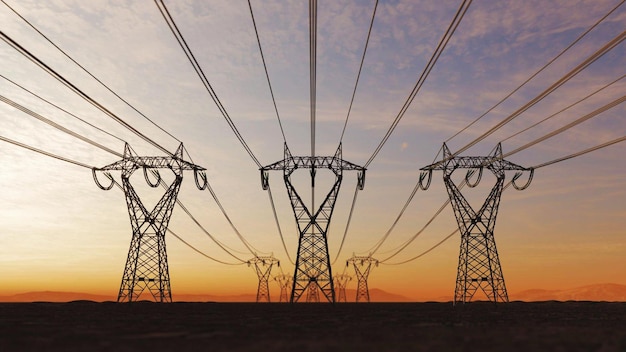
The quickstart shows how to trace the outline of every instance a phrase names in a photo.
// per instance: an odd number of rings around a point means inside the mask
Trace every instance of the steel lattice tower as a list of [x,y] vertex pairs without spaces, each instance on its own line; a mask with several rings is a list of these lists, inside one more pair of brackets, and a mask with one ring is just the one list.
[[[128,144],[125,145],[123,159],[102,168],[92,170],[95,182],[102,190],[110,190],[115,182],[108,171],[120,170],[122,183],[128,208],[132,230],[132,237],[125,267],[118,296],[118,302],[130,302],[137,301],[146,290],[156,302],[172,302],[165,238],[165,235],[183,178],[183,171],[193,169],[198,189],[205,189],[207,185],[204,168],[183,160],[183,146],[182,142],[172,157],[140,157],[132,154]],[[130,179],[131,175],[138,169],[142,169],[147,183],[152,187],[156,187],[163,182],[158,169],[170,169],[174,174],[175,178],[153,209],[149,211],[144,205],[132,185]],[[96,176],[96,171],[104,171],[105,175],[112,183],[106,187],[101,185]],[[158,179],[153,183],[149,179],[148,172]],[[199,174],[203,184],[198,181]]]
[[288,302],[289,300],[289,287],[291,284],[291,278],[290,276],[285,274],[280,274],[282,275],[275,276],[274,279],[279,285],[281,290],[280,295],[279,302]]
[[356,302],[364,301],[366,302],[370,302],[369,290],[367,281],[373,264],[378,266],[379,261],[369,256],[354,256],[347,260],[347,265],[352,264],[354,268],[357,279]]
[[337,302],[347,302],[346,292],[346,288],[347,284],[352,278],[352,277],[346,274],[339,274],[334,277],[334,282],[337,293],[338,293],[337,298]]
[[[290,302],[298,302],[306,291],[307,302],[315,302],[319,301],[318,289],[329,302],[335,302],[335,295],[328,249],[327,232],[343,177],[343,170],[358,170],[358,189],[363,189],[366,169],[362,167],[343,160],[340,145],[334,156],[320,157],[293,157],[285,143],[284,154],[284,159],[260,169],[263,190],[267,190],[269,186],[269,179],[268,170],[283,171],[283,176],[299,232],[299,241]],[[335,181],[331,189],[317,209],[313,212],[307,207],[291,182],[291,175],[297,169],[310,169],[312,187],[315,183],[315,176],[318,169],[326,169],[332,171],[335,176]]]
[[[461,241],[454,302],[470,302],[477,290],[483,291],[488,299],[493,302],[508,302],[508,295],[495,242],[494,231],[497,214],[505,179],[505,171],[510,170],[518,171],[512,179],[513,186],[520,191],[530,186],[534,170],[525,168],[503,159],[501,145],[498,144],[493,154],[486,157],[453,157],[445,143],[443,147],[443,160],[421,169],[428,172],[428,185],[432,176],[432,170],[440,170],[444,172],[443,179],[451,202],[461,235]],[[476,187],[481,179],[483,167],[489,169],[496,177],[496,182],[486,200],[478,211],[474,210],[451,178],[452,173],[457,169],[469,169],[464,180],[469,187]],[[514,182],[521,176],[523,171],[530,171],[530,175],[525,186],[519,188]],[[427,176],[424,172],[420,177],[420,186],[423,190],[427,188],[421,184]],[[473,184],[470,179],[475,173],[477,169],[479,173],[476,180]]]
[[270,302],[269,281],[270,276],[273,265],[277,265],[280,266],[280,261],[272,256],[256,256],[248,261],[248,266],[253,265],[259,281],[258,286],[256,301],[257,303],[262,302]]

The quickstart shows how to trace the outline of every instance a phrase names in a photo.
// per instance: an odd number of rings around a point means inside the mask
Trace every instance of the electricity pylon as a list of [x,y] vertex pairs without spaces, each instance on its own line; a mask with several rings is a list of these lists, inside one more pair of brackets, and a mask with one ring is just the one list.
[[337,298],[337,302],[347,302],[346,291],[346,287],[348,282],[353,278],[349,275],[345,274],[339,274],[334,277],[334,282],[337,293],[338,293]]
[[[206,189],[207,183],[204,168],[183,160],[183,146],[182,142],[172,157],[140,157],[133,154],[128,144],[125,145],[123,159],[101,168],[94,168],[92,171],[95,183],[103,190],[110,190],[115,182],[109,171],[121,170],[122,187],[124,191],[132,229],[132,237],[125,267],[117,300],[121,302],[130,302],[137,301],[146,289],[156,302],[172,302],[165,236],[172,213],[183,178],[183,171],[193,169],[197,187],[201,190]],[[163,182],[158,169],[169,169],[174,173],[175,179],[169,186],[154,208],[150,211],[145,207],[130,181],[131,176],[137,169],[143,169],[145,179],[149,186],[156,187]],[[97,180],[96,171],[102,171],[111,182],[109,186],[104,186]],[[148,174],[149,170],[157,180],[151,183]],[[201,184],[198,179],[200,175]]]
[[280,295],[279,302],[288,302],[289,300],[289,287],[291,284],[291,278],[290,276],[285,274],[281,274],[274,277],[274,280],[279,284],[281,291],[280,290]]
[[257,303],[262,302],[270,302],[269,281],[270,276],[273,265],[277,265],[280,266],[280,261],[272,256],[256,256],[248,261],[248,266],[253,265],[257,274],[259,280],[256,301]]
[[379,261],[369,256],[352,256],[354,257],[347,259],[346,265],[352,264],[354,268],[357,279],[356,302],[364,301],[366,302],[370,302],[369,290],[367,281],[373,264],[378,267]]
[[[423,172],[420,176],[420,188],[427,189],[430,183],[433,170],[442,170],[444,182],[451,202],[461,235],[461,241],[455,292],[454,304],[470,302],[478,289],[482,290],[491,302],[508,302],[508,296],[494,237],[494,230],[497,214],[505,179],[505,171],[512,170],[517,172],[511,181],[514,188],[521,190],[526,189],[532,181],[534,170],[523,167],[503,159],[501,145],[498,144],[493,154],[485,157],[465,157],[453,156],[444,142],[443,149],[443,160],[423,168]],[[474,210],[451,178],[452,173],[457,169],[468,169],[465,179],[466,184],[472,188],[477,186],[482,176],[482,172],[485,167],[496,176],[496,182],[486,200],[478,211]],[[531,171],[527,183],[521,188],[514,182],[521,176],[523,171]],[[477,170],[479,174],[474,182],[470,180]],[[428,174],[428,181],[426,187],[422,184]]]
[[[269,170],[283,171],[283,176],[299,232],[299,241],[290,302],[298,302],[303,294],[307,293],[307,302],[319,302],[319,289],[328,302],[335,302],[335,295],[328,249],[327,232],[343,177],[343,170],[353,170],[358,171],[358,187],[362,190],[364,186],[365,174],[366,169],[342,159],[341,144],[334,156],[320,157],[307,156],[301,157],[293,157],[285,143],[284,154],[284,159],[261,168],[261,178],[263,190],[267,190],[269,186]],[[309,209],[297,192],[291,181],[291,175],[297,169],[310,169],[311,184],[314,191],[316,173],[318,169],[327,169],[333,172],[335,176],[335,181],[331,189],[317,209]]]

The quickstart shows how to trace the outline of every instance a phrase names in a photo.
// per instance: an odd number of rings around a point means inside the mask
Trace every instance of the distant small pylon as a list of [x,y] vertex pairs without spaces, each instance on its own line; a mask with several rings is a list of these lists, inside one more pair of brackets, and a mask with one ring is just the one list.
[[319,298],[318,287],[315,285],[310,285],[307,290],[306,302],[311,303],[318,303],[320,302]]
[[276,265],[280,266],[280,261],[272,256],[267,256],[263,257],[259,256],[256,256],[247,262],[249,266],[254,264],[255,271],[257,274],[259,281],[256,302],[270,302],[269,283],[269,279],[271,272],[272,266]]
[[353,278],[349,275],[345,274],[339,274],[334,277],[335,289],[337,290],[338,294],[337,298],[337,302],[347,302],[346,293],[346,289],[347,283]]
[[289,302],[289,298],[290,294],[289,292],[289,288],[291,284],[291,277],[285,274],[281,274],[274,277],[274,280],[279,284],[281,291],[280,290],[280,295],[279,302]]
[[378,260],[373,258],[370,256],[353,256],[352,258],[348,259],[346,265],[352,264],[354,268],[357,279],[357,283],[356,302],[370,302],[370,299],[367,280],[373,264],[378,265]]

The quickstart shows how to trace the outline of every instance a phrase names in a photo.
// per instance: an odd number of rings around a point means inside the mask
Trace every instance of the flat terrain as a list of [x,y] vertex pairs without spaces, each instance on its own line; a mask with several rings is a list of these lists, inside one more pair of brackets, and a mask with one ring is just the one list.
[[626,303],[584,302],[547,302],[495,304],[482,302],[454,306],[450,303],[381,303],[359,304],[354,303],[328,304],[181,303],[161,304],[145,302],[125,304],[80,301],[68,303],[0,303],[0,351],[22,351],[26,350],[57,351],[79,350],[84,351],[135,351],[139,350],[166,351],[202,350],[211,351],[445,351],[626,351]]

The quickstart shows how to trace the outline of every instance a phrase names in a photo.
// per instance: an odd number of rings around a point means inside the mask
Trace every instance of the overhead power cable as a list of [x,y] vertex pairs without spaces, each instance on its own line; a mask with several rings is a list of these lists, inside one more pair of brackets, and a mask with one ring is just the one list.
[[68,111],[38,95],[19,84],[1,74],[0,76],[7,81],[20,88],[28,93],[52,106],[65,113],[80,121],[89,126],[114,138],[126,144],[126,141],[119,137],[91,123],[87,121]]
[[[14,145],[49,157],[72,164],[85,168],[89,169],[93,169],[96,167],[90,165],[57,155],[31,146],[2,136],[0,136],[0,140]],[[238,263],[231,263],[222,261],[218,259],[212,257],[185,241],[178,235],[172,231],[168,229],[168,232],[196,252],[209,259],[222,264],[231,265],[238,265],[243,264],[246,262]],[[116,181],[115,183],[119,188],[120,186]]]
[[558,59],[581,40],[590,32],[621,6],[626,0],[622,0],[622,1],[601,18],[558,54],[544,65],[537,71],[508,94],[497,103],[462,129],[446,140],[446,143],[465,131],[504,102],[529,82],[542,72],[549,66]]
[[67,58],[75,64],[107,90],[148,121],[153,125],[172,138],[180,143],[181,141],[152,120],[136,108],[114,91],[110,87],[104,83],[83,66],[79,63],[45,35],[36,27],[28,20],[3,0],[0,0],[6,6],[19,17],[25,22],[34,30],[53,46]]
[[518,109],[513,113],[492,127],[487,131],[451,155],[453,157],[467,150],[481,141],[535,105],[579,73],[598,59],[621,43],[626,37],[626,31],[623,31],[570,71],[556,82],[546,89],[541,93]]
[[171,156],[173,154],[156,142],[145,135],[112,112],[96,101],[73,84],[26,49],[16,42],[2,31],[0,31],[0,38],[24,56],[44,70],[75,93],[114,120],[150,144]]
[[284,143],[287,144],[286,138],[278,110],[268,71],[265,59],[263,52],[259,35],[254,15],[252,6],[250,0],[248,0],[248,3],[257,41],[265,73],[274,107]]
[[[626,141],[626,136],[623,136],[604,143],[575,153],[546,162],[532,166],[533,169],[537,169],[552,165],[557,163],[571,159],[589,153],[599,150],[618,143]],[[385,261],[381,261],[381,263],[389,265],[398,265],[405,264],[420,258],[429,253],[441,245],[446,241],[459,232],[459,229],[457,228],[438,243],[416,256],[400,262],[394,263],[388,263]],[[510,182],[504,187],[503,191],[510,186],[512,182]]]
[[337,253],[334,260],[332,261],[331,265],[334,265],[338,259],[342,251],[347,235],[351,222],[352,217],[356,202],[359,190],[359,188],[358,183],[355,189],[354,194],[348,218],[342,239]]
[[287,248],[282,230],[281,228],[276,209],[271,190],[271,186],[268,182],[267,188],[274,217],[283,248],[286,254],[288,259],[291,263],[291,264],[295,266],[295,263],[291,257]]
[[[503,158],[510,156],[546,140],[598,115],[626,101],[626,96],[621,97],[601,107],[554,131],[546,134],[510,152],[503,154]],[[403,250],[419,236],[443,210],[450,201],[448,199],[439,209],[431,219],[411,238],[390,256],[380,261],[385,262],[399,254]],[[385,235],[381,241],[384,241],[399,219],[399,216],[390,229]],[[612,145],[620,141],[618,140],[606,143],[604,146]],[[466,180],[465,179],[460,187],[462,188],[466,183]],[[590,152],[597,149],[590,148],[593,149],[586,152]],[[564,160],[570,159],[567,156]],[[587,153],[583,152],[580,155]]]
[[254,154],[237,128],[209,82],[201,67],[177,26],[166,6],[162,0],[154,0],[160,12],[174,36],[200,79],[202,83],[221,113],[235,135],[254,162],[261,169],[261,164]]
[[[9,105],[24,112],[41,121],[59,130],[85,142],[117,156],[121,158],[124,156],[121,153],[114,151],[107,147],[84,136],[52,121],[18,104],[11,100],[0,95],[0,101],[4,102]],[[204,228],[184,205],[181,200],[177,200],[177,203],[190,218],[221,248],[227,253],[240,261],[245,262],[245,261],[235,256],[220,242],[215,238]],[[244,243],[244,244],[248,243],[243,239],[226,214],[223,208],[217,199],[213,191],[212,193],[214,198],[222,210],[222,211]],[[160,183],[163,183],[162,179]]]
[[523,133],[554,117],[578,104],[595,95],[605,89],[611,86],[617,82],[623,79],[626,75],[622,75],[615,80],[595,91],[582,98],[562,109],[556,112],[524,129],[520,131],[515,133],[508,137],[500,141],[502,143]]
[[563,132],[568,129],[573,127],[594,117],[601,113],[606,111],[617,106],[626,101],[626,95],[623,96],[573,121],[566,125],[543,136],[525,144],[507,153],[503,154],[503,158],[519,152],[539,143]]
[[0,136],[0,140],[31,151],[53,158],[59,160],[72,164],[86,168],[91,169],[92,167],[86,164],[54,154],[28,145],[8,138]]
[[[388,260],[391,259],[397,255],[420,234],[424,231],[424,230],[434,219],[443,209],[446,205],[450,203],[450,200],[448,200],[422,229],[409,241],[407,241],[403,247],[390,256],[381,261],[379,263],[390,265],[398,265],[407,263],[420,258],[433,250],[441,245],[449,239],[454,235],[460,231],[458,228],[448,235],[442,240],[433,246],[419,254],[407,260],[401,262],[393,263],[387,263]],[[503,191],[507,189],[512,183],[510,180],[503,188]],[[464,179],[462,186],[466,185],[467,183]]]
[[101,144],[96,142],[62,126],[47,118],[21,105],[10,99],[0,95],[0,101],[33,117],[49,125],[74,137],[119,157],[123,156],[122,154],[111,149]]
[[378,0],[376,0],[375,3],[370,23],[367,37],[359,68],[355,84],[351,98],[347,114],[342,131],[339,142],[341,145],[346,130],[351,111],[356,93],[361,74],[369,42],[376,13],[377,8],[378,4]]
[[[89,102],[114,119],[156,147],[170,155],[171,153],[144,135],[132,126],[128,124],[104,107],[88,96],[75,86],[59,74],[19,45],[0,31],[4,40],[32,61],[38,65],[62,83]],[[2,96],[0,100],[46,123],[75,137],[102,149],[116,156],[123,157],[120,153],[112,150],[96,142],[86,139],[82,136],[70,131],[46,118]],[[32,94],[55,107],[88,124],[102,131],[101,129],[91,124],[42,98],[29,91]],[[211,194],[218,204],[223,213],[233,228],[235,228],[234,225],[219,202],[214,192]],[[236,233],[241,239],[241,234],[235,229]],[[17,84],[3,76],[2,77],[17,85]],[[244,245],[249,246],[249,244],[244,240]],[[21,89],[27,90],[21,86],[18,85]],[[111,134],[105,131],[106,134]],[[116,138],[121,140],[118,136]]]
[[316,66],[317,34],[317,0],[309,0],[309,23],[310,45],[309,51],[310,55],[310,111],[311,129],[311,157],[315,158],[315,143],[316,121]]
[[[508,153],[503,154],[503,158],[510,156],[546,140],[600,114],[626,101],[626,96],[621,97],[603,106],[552,132],[546,134]],[[433,221],[444,209],[450,201],[448,199],[421,229],[412,237],[397,249],[396,249],[392,255],[380,261],[384,263],[397,255],[401,252],[419,236]],[[387,238],[404,212],[414,195],[419,186],[419,181],[409,198],[409,199],[391,227],[370,253],[370,255],[376,252]],[[606,143],[602,147],[614,144],[620,141],[619,139],[614,141]],[[460,187],[461,188],[465,186],[467,180],[464,180]],[[590,152],[597,149],[590,148],[593,149],[586,152]],[[581,151],[581,155],[587,153]],[[570,158],[566,157],[563,159],[566,160]]]
[[366,169],[378,154],[395,129],[398,124],[410,106],[415,97],[419,91],[447,45],[464,16],[472,2],[471,0],[464,0],[460,6],[454,18],[437,47],[410,94],[392,123],[382,140],[376,148],[372,155],[365,164],[364,166]]
[[534,166],[532,167],[536,169],[551,165],[577,157],[612,145],[621,142],[626,141],[626,136],[623,136],[604,143],[578,152],[546,162]]

